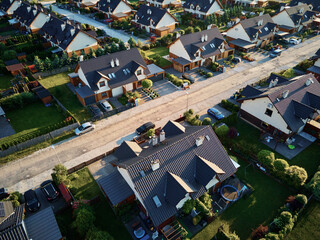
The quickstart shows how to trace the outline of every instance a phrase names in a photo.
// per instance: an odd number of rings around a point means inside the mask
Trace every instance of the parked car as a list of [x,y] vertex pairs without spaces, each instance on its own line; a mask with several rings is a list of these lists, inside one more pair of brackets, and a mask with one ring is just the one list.
[[225,117],[220,111],[215,108],[211,108],[209,109],[208,109],[207,113],[212,116],[216,118],[218,120],[220,120],[224,118]]
[[106,19],[105,21],[106,23],[110,23],[113,22],[113,19]]
[[149,130],[153,128],[155,128],[155,124],[151,122],[148,122],[142,125],[138,128],[137,127],[136,132],[139,136],[140,135],[147,132]]
[[104,100],[100,102],[101,107],[106,111],[112,111],[113,109],[111,105],[107,100]]
[[42,191],[46,197],[48,201],[53,201],[57,199],[58,199],[59,193],[51,180],[48,180],[44,182],[40,185]]
[[94,116],[95,117],[102,117],[103,115],[103,113],[100,109],[96,104],[93,104],[89,106],[89,110],[90,109]]
[[24,197],[26,205],[27,210],[31,212],[34,212],[40,209],[41,205],[37,196],[35,192],[36,191],[34,191],[30,189],[24,193]]
[[10,195],[8,191],[8,189],[4,188],[0,188],[0,200],[2,200],[6,198]]
[[191,84],[195,83],[195,78],[190,75],[192,74],[184,73],[182,76],[183,78],[189,80]]
[[143,229],[141,222],[136,222],[138,223],[134,223],[132,226],[134,235],[137,239],[141,239],[146,233],[145,229]]
[[301,43],[301,39],[291,38],[289,39],[289,43],[294,44],[296,45]]
[[75,133],[76,135],[80,135],[88,132],[94,130],[95,126],[95,125],[89,122],[85,122],[87,123],[83,123],[82,125],[75,129]]
[[274,58],[281,55],[282,50],[281,49],[277,49],[275,50],[271,53],[270,53],[269,57]]
[[240,63],[242,61],[240,57],[234,57],[232,60],[232,62],[236,63]]

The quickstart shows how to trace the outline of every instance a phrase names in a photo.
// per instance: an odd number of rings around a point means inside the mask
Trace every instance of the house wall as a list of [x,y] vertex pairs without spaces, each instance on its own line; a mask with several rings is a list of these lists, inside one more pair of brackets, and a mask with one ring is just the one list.
[[251,42],[251,41],[248,35],[240,23],[238,23],[238,24],[234,26],[230,29],[227,32],[227,38],[237,39],[237,38],[247,41]]
[[85,84],[85,85],[90,86],[81,68],[79,68],[77,72],[78,74],[79,79]]
[[93,38],[82,32],[79,32],[77,35],[69,45],[66,50],[68,52],[77,51],[83,49],[97,48],[98,46],[97,40]]
[[204,12],[196,10],[196,6],[194,6],[194,9],[185,9],[186,12],[191,13],[197,17],[204,17],[208,15],[212,14],[220,10],[221,10],[221,8],[219,4],[218,4],[216,0],[212,5],[207,12]]
[[[135,73],[135,74],[139,81],[140,80],[144,80],[146,77],[144,70],[144,67],[143,69],[140,65],[140,67],[138,67]],[[138,76],[137,74],[137,70],[138,71],[141,70],[142,72],[142,74]]]
[[156,26],[156,28],[167,27],[171,27],[172,30],[172,27],[175,27],[175,21],[176,23],[175,19],[171,16],[169,15],[171,14],[166,13]]
[[131,8],[126,4],[125,4],[122,0],[114,10],[112,14],[123,13],[129,13],[131,12]]
[[294,28],[295,26],[293,22],[289,16],[286,10],[283,10],[283,11],[276,15],[272,17],[272,19],[276,24],[280,25],[284,25],[289,26]]
[[184,204],[186,201],[191,199],[190,194],[188,193],[186,193],[185,197],[181,200],[180,201],[176,206],[176,209],[178,209],[182,208]]
[[[107,91],[111,89],[110,88],[108,84],[108,81],[106,80],[107,79],[101,78],[97,84],[97,88],[98,86],[99,90],[95,91],[95,94],[102,93]],[[99,82],[105,82],[105,86],[100,88],[99,84],[101,83]]]
[[43,26],[46,22],[47,15],[43,14],[45,13],[40,12],[36,18],[32,23],[30,27],[33,33],[35,31],[39,31]]
[[182,57],[190,61],[191,61],[191,60],[188,54],[180,40],[177,40],[176,42],[171,45],[170,45],[169,49],[169,53],[170,57],[177,56],[175,57],[173,58]]
[[245,100],[241,105],[241,109],[254,116],[264,122],[269,124],[283,132],[287,134],[291,134],[291,131],[287,129],[288,125],[287,124],[279,113],[275,107],[271,108],[270,108],[273,112],[271,117],[265,114],[266,109],[268,108],[268,104],[271,103],[270,99],[266,97],[262,98],[257,98],[253,100],[249,99],[250,100]]
[[13,3],[7,11],[7,12],[8,15],[12,15],[15,10],[22,4],[17,1],[14,1]]
[[220,181],[215,177],[205,186],[207,190],[209,189],[218,183]]
[[127,170],[123,168],[121,168],[117,166],[117,168],[119,172],[128,184],[133,191],[136,197],[144,208],[146,209],[146,208],[139,193],[136,190],[133,182],[132,181],[132,180]]
[[210,15],[220,10],[222,10],[222,9],[216,0],[212,6],[211,6],[206,15]]

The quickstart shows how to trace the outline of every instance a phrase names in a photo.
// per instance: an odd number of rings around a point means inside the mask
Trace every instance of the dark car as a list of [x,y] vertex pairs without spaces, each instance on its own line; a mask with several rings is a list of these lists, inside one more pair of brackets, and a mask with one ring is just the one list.
[[48,201],[55,201],[53,200],[58,199],[59,193],[55,187],[52,181],[48,180],[44,182],[40,185],[42,191],[46,197]]
[[282,50],[281,49],[277,49],[275,50],[271,53],[270,53],[269,57],[274,58],[281,55]]
[[145,133],[149,130],[153,128],[155,128],[155,124],[151,122],[148,122],[142,125],[138,128],[136,129],[136,133],[139,135]]
[[217,119],[218,120],[220,120],[224,118],[224,116],[220,111],[215,108],[210,108],[210,110],[209,108],[207,112],[210,116],[211,115]]
[[103,113],[100,109],[96,104],[93,104],[89,106],[89,110],[90,109],[94,116],[95,117],[102,117],[103,115]]
[[31,189],[24,193],[24,196],[27,210],[31,212],[33,212],[38,211],[41,206],[41,205],[37,196],[35,192],[35,191],[31,190]]
[[183,78],[189,80],[191,84],[195,83],[195,78],[190,75],[191,74],[185,73],[182,75]]
[[8,193],[8,189],[4,188],[0,188],[0,200],[2,200],[6,198],[11,194]]
[[234,57],[232,60],[232,62],[236,63],[240,63],[242,61],[241,58],[237,57]]

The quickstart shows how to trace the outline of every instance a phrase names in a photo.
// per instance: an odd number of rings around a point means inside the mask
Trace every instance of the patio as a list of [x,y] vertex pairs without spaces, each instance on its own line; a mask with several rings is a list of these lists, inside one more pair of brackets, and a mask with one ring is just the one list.
[[312,144],[316,139],[310,135],[304,132],[299,133],[301,134],[297,134],[292,137],[286,142],[277,142],[274,138],[269,135],[271,134],[264,134],[262,137],[262,143],[263,143],[272,149],[286,158],[290,160],[296,156]]

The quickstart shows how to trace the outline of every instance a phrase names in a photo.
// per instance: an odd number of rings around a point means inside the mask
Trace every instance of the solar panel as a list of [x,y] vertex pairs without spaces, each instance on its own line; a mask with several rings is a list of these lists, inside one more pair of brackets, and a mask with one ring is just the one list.
[[2,202],[0,202],[0,217],[4,217],[5,215],[4,206]]

